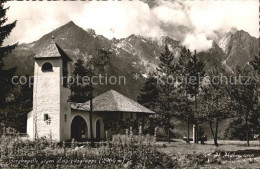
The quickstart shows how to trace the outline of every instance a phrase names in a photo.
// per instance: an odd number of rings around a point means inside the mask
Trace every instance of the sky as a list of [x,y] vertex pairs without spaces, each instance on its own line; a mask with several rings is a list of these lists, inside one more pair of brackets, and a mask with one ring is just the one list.
[[191,49],[197,49],[198,51],[205,50],[211,47],[213,38],[217,39],[220,34],[233,30],[242,30],[246,31],[252,36],[258,37],[259,22],[259,4],[258,0],[229,0],[225,1],[219,0],[200,0],[190,1],[182,0],[168,1],[164,0],[160,1],[147,0],[141,1],[136,0],[130,1],[125,0],[116,1],[73,1],[44,2],[9,1],[5,6],[11,6],[7,14],[8,18],[8,23],[18,19],[17,25],[14,29],[9,37],[4,44],[9,44],[17,42],[22,43],[29,43],[37,40],[44,35],[65,24],[70,21],[85,29],[91,28],[95,30],[97,34],[102,35],[110,39],[114,38],[124,38],[134,34],[155,38],[159,38],[166,35],[182,42],[182,44]]

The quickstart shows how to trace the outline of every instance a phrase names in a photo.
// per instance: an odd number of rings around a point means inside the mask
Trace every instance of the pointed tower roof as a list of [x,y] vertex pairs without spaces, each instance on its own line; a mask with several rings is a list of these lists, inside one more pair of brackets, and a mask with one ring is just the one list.
[[[150,110],[136,102],[117,92],[113,90],[110,90],[98,96],[93,99],[93,111],[98,112],[126,112],[145,113],[151,113],[151,114],[156,113]],[[75,103],[71,105],[71,108],[77,110],[90,111],[90,101],[83,103]]]
[[41,50],[38,54],[36,54],[34,58],[37,59],[55,58],[61,58],[66,59],[70,61],[72,61],[72,59],[61,49],[57,43],[55,43],[54,38],[53,36],[52,38],[47,46]]

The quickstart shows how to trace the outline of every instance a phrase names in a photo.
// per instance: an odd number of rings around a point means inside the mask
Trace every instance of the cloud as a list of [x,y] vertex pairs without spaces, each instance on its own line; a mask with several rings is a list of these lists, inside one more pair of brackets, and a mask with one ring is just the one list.
[[258,28],[258,1],[244,1],[240,0],[234,1],[181,1],[183,0],[167,1],[162,0],[151,3],[144,1],[114,1],[104,2],[100,1],[84,2],[77,1],[75,2],[68,1],[48,2],[8,2],[7,4],[10,8],[8,15],[9,21],[18,20],[18,24],[11,34],[9,39],[4,43],[13,43],[17,41],[28,43],[38,39],[45,34],[50,32],[56,28],[72,20],[78,25],[84,29],[91,28],[95,30],[97,34],[101,34],[108,38],[124,38],[132,34],[136,34],[150,37],[159,38],[163,35],[167,35],[183,42],[183,44],[191,48],[197,48],[197,50],[205,50],[211,47],[209,37],[213,37],[216,39],[222,34],[229,31],[233,28],[242,29],[248,32],[255,37],[259,37]]
[[19,42],[20,43],[29,43],[33,41],[37,40],[42,36],[52,31],[56,28],[64,24],[69,21],[69,17],[70,13],[80,13],[82,8],[82,2],[72,3],[62,2],[64,3],[58,2],[25,2],[27,1],[21,2],[18,1],[12,2],[11,1],[4,5],[7,7],[10,6],[10,8],[7,13],[9,23],[18,20],[17,25],[13,30],[9,38],[5,42],[6,44]]
[[183,45],[184,45],[192,51],[195,50],[199,51],[203,51],[209,49],[212,45],[213,40],[210,40],[208,39],[206,34],[201,33],[199,34],[190,34],[186,35],[185,40],[184,38]]
[[238,0],[236,1],[210,1],[206,3],[203,1],[193,2],[186,2],[186,5],[189,5],[190,9],[189,10],[189,16],[193,26],[198,30],[196,31],[207,32],[215,30],[225,30],[229,31],[233,26],[240,30],[241,29],[248,31],[252,35],[258,37],[258,22],[257,24],[258,18],[258,3],[256,0],[250,1],[244,1]]
[[94,2],[90,3],[84,7],[84,12],[80,15],[76,14],[72,15],[71,19],[77,24],[81,26],[85,29],[90,28],[95,29],[97,34],[101,34],[110,39],[114,37],[119,38],[124,38],[132,34],[137,34],[154,37],[160,35],[158,34],[163,34],[163,30],[161,29],[157,19],[154,20],[155,16],[151,12],[149,6],[141,1],[137,2],[113,2],[109,3],[99,2]]
[[181,25],[186,26],[190,26],[190,22],[189,18],[185,12],[185,11],[182,10],[177,8],[171,8],[167,6],[159,6],[152,9],[152,13],[156,16],[159,21],[170,24]]

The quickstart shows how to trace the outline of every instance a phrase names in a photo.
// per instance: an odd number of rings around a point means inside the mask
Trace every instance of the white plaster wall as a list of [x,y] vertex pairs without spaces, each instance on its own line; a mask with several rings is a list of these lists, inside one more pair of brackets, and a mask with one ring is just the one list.
[[30,139],[32,140],[33,136],[33,132],[34,134],[33,129],[33,112],[32,111],[28,113],[27,116],[27,134],[28,134]]
[[[47,61],[45,60],[35,60],[34,85],[34,93],[33,102],[34,114],[37,118],[37,127],[36,129],[39,137],[48,137],[51,133],[53,140],[57,141],[61,141],[60,125],[61,97],[61,79],[62,63],[61,59],[50,59],[46,60],[53,65],[53,72],[42,72],[41,67]],[[51,119],[51,123],[47,124],[44,120],[44,114],[48,114]]]
[[[61,136],[61,140],[69,140],[71,137],[70,125],[72,124],[70,122],[71,118],[71,108],[70,104],[72,104],[68,102],[68,98],[71,92],[70,91],[68,88],[63,88],[65,87],[61,86],[61,100],[60,109],[61,109],[60,116],[61,121],[60,119],[61,130],[60,128]],[[66,122],[65,119],[65,114],[67,117]]]

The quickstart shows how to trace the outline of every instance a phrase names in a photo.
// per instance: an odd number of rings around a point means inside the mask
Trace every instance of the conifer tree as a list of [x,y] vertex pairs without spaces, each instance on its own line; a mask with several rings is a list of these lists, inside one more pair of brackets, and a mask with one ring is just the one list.
[[[199,95],[202,83],[203,80],[205,76],[205,72],[204,67],[205,67],[204,63],[198,60],[196,51],[195,49],[194,53],[188,63],[188,68],[190,72],[190,76],[188,80],[189,86],[190,86],[189,90],[190,96],[194,98],[194,106],[193,111],[192,109],[195,118],[194,119],[196,130],[197,133],[198,125],[201,121],[199,120],[200,118],[200,114],[198,110],[198,95]],[[198,142],[198,135],[196,132],[196,138],[193,138],[197,144]]]
[[[82,60],[78,59],[74,65],[74,70],[72,74],[73,80],[74,78],[73,84],[71,81],[70,83],[71,95],[69,96],[69,100],[70,102],[79,103],[84,103],[90,99],[89,97],[89,93],[90,89],[89,82],[83,82],[83,77],[88,77],[89,72],[88,71]],[[77,78],[77,82],[76,80]]]
[[140,93],[137,98],[137,101],[141,104],[147,108],[152,110],[154,111],[156,109],[157,101],[158,103],[159,93],[157,85],[157,79],[155,78],[153,73],[150,73],[148,78],[145,81],[144,85],[140,91]]
[[192,101],[190,98],[190,90],[191,86],[188,82],[187,79],[190,79],[190,71],[191,73],[190,67],[188,67],[189,60],[191,59],[191,55],[192,55],[190,51],[184,47],[183,47],[180,53],[180,55],[177,66],[178,68],[177,74],[178,80],[180,83],[178,87],[180,90],[179,94],[180,93],[179,97],[181,100],[178,107],[178,111],[177,118],[185,122],[187,122],[187,143],[189,143],[190,139],[190,134],[189,136],[190,130],[189,132],[190,126],[190,124],[194,122],[194,115],[192,111],[192,106],[191,108]]
[[16,44],[4,46],[3,45],[4,41],[10,34],[12,30],[16,25],[16,21],[13,22],[9,24],[6,24],[7,20],[6,14],[8,9],[10,8],[4,8],[4,2],[5,4],[6,0],[2,0],[0,3],[0,123],[1,123],[6,113],[5,114],[4,110],[6,106],[6,100],[11,87],[13,86],[11,83],[11,78],[15,72],[16,70],[16,68],[14,68],[6,70],[4,68],[3,58],[8,56],[15,48],[18,45]]
[[[196,124],[197,126],[198,120],[198,96],[200,92],[201,86],[202,81],[205,75],[204,66],[204,64],[197,59],[197,57],[196,50],[193,55],[189,50],[184,47],[183,49],[182,47],[180,58],[179,57],[177,68],[178,66],[178,75],[180,83],[179,87],[181,92],[180,99],[181,99],[180,104],[180,106],[178,106],[178,117],[182,120],[187,122],[187,126],[188,130],[187,135],[187,142],[189,142],[189,129],[190,123]],[[197,143],[196,139],[197,138],[193,138]]]
[[197,111],[198,105],[198,101],[197,97],[200,91],[198,90],[201,88],[201,84],[204,77],[205,76],[204,63],[198,61],[196,51],[196,49],[193,56],[192,54],[192,56],[188,63],[188,67],[190,71],[190,80],[189,78],[188,82],[190,85],[190,92],[191,96],[194,96],[195,102],[195,111]]
[[159,95],[158,107],[160,108],[157,120],[160,121],[160,125],[164,128],[165,132],[167,132],[168,142],[169,144],[171,139],[171,134],[174,127],[172,123],[171,124],[171,120],[174,116],[175,110],[176,112],[177,103],[176,98],[177,100],[177,94],[175,81],[176,82],[174,78],[175,78],[176,68],[177,68],[175,62],[174,64],[175,57],[169,50],[168,46],[166,44],[165,48],[165,52],[160,54],[162,55],[159,57],[160,61],[159,67],[157,69],[158,73],[157,74],[157,83],[160,94]]
[[[158,105],[159,95],[159,91],[157,85],[157,80],[154,73],[149,73],[148,78],[147,77],[143,86],[140,91],[140,93],[137,97],[137,102],[141,104],[147,108],[156,112],[156,109]],[[154,131],[154,121],[155,119],[153,115],[149,116],[149,120],[147,117],[144,121],[145,124],[145,122],[149,124],[150,125],[145,125],[150,127],[149,128],[149,131],[151,135]],[[147,130],[148,128],[144,128],[144,130]]]

